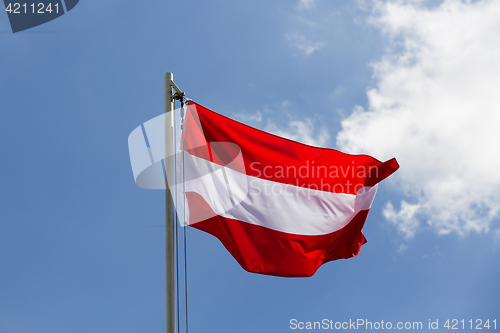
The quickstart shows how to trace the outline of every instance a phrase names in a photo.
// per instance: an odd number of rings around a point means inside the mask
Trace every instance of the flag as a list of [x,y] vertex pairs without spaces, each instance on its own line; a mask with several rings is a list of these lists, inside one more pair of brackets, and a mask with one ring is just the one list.
[[177,148],[178,156],[176,164],[178,183],[176,191],[180,191],[183,198],[186,224],[217,237],[224,246],[244,269],[250,272],[285,277],[301,277],[312,276],[321,265],[329,261],[357,256],[366,240],[361,232],[377,190],[377,184],[397,170],[399,166],[394,158],[384,162],[366,155],[349,155],[336,150],[310,146],[258,130],[218,114],[196,103],[190,102],[183,118]]

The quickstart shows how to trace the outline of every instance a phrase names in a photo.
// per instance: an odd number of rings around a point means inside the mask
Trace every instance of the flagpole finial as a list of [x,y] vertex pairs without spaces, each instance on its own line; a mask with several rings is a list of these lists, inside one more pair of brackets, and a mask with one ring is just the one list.
[[[167,72],[165,75],[166,84],[168,79],[169,82],[168,83],[171,94],[171,101],[177,100],[181,100],[181,102],[185,95],[185,93],[180,90],[173,80],[173,73]],[[175,89],[175,93],[173,93],[174,91]]]

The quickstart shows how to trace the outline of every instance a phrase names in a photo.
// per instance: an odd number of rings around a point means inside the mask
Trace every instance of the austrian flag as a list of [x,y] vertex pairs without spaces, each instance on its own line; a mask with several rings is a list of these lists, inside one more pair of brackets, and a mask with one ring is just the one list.
[[[349,155],[333,149],[313,147],[258,130],[213,112],[192,101],[187,107],[178,134],[176,166],[177,179],[176,194],[183,198],[186,224],[217,237],[243,268],[250,272],[277,276],[292,277],[312,276],[321,265],[329,261],[354,257],[359,254],[361,247],[366,241],[362,229],[377,190],[377,184],[397,170],[399,166],[394,158],[383,163],[367,155]],[[135,170],[136,182],[140,172]]]

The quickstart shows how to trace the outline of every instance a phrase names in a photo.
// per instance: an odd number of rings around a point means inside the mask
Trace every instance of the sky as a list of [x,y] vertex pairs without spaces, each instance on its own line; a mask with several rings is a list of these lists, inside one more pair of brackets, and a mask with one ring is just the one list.
[[[367,240],[358,257],[326,263],[311,278],[281,278],[248,273],[241,268],[215,237],[194,229],[187,228],[188,316],[189,332],[294,332],[291,320],[305,323],[325,320],[341,323],[360,320],[390,323],[422,322],[425,331],[430,323],[438,321],[438,331],[447,331],[446,320],[456,319],[462,332],[480,324],[500,325],[500,182],[499,169],[500,81],[500,1],[351,0],[223,1],[150,1],[142,3],[112,0],[94,2],[83,0],[70,12],[45,24],[13,34],[6,13],[0,15],[0,144],[2,181],[0,207],[0,333],[57,332],[165,332],[165,267],[164,192],[139,188],[134,182],[126,140],[133,129],[164,111],[163,76],[168,71],[187,97],[217,112],[260,129],[312,145],[334,148],[349,153],[366,153],[382,161],[396,156],[401,168],[381,184],[363,230]],[[182,331],[186,314],[181,310]]]

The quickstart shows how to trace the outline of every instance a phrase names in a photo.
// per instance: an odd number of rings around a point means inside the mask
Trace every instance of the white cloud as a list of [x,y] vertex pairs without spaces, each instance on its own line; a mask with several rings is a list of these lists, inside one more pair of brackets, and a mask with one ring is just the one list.
[[377,86],[368,90],[369,110],[357,106],[352,114],[342,122],[342,128],[337,137],[337,145],[344,150],[354,153],[369,153],[381,159],[396,157],[401,166],[391,180],[406,197],[396,208],[389,202],[384,209],[384,216],[407,238],[412,237],[424,221],[439,234],[456,233],[462,235],[472,232],[489,232],[500,210],[500,130],[500,42],[500,1],[474,1],[446,0],[437,7],[425,8],[422,1],[399,1],[377,2],[372,22],[388,36],[389,48],[385,56],[373,66]]
[[323,42],[315,42],[306,38],[302,35],[296,34],[286,34],[285,37],[291,47],[299,50],[303,52],[307,56],[308,56],[319,50],[327,44]]
[[416,217],[416,214],[419,210],[420,206],[417,204],[410,204],[403,200],[401,202],[401,207],[399,211],[395,211],[393,206],[391,202],[387,202],[383,212],[384,217],[391,223],[396,226],[400,233],[404,234],[405,238],[409,238],[413,237],[419,224],[419,222]]
[[234,119],[245,123],[261,123],[262,119],[262,115],[260,111],[256,111],[255,113],[251,114],[237,113],[233,115]]
[[265,129],[267,131],[280,136],[314,146],[325,146],[328,142],[330,136],[326,128],[322,128],[316,131],[314,124],[308,117],[304,121],[300,121],[294,120],[289,122],[287,128],[278,128],[273,122],[269,121]]
[[306,9],[304,10],[309,10],[313,8],[315,4],[315,0],[299,0],[298,9],[301,10]]
[[397,252],[400,253],[402,253],[407,250],[408,246],[404,245],[406,244],[401,244],[399,247]]
[[493,232],[493,233],[495,241],[500,242],[500,229],[498,229]]
[[333,92],[332,92],[327,96],[330,98],[334,100],[339,98],[340,97],[345,94],[346,90],[346,89],[344,86],[340,85],[338,85]]
[[293,52],[293,55],[297,55],[299,52],[307,57],[315,53],[324,48],[328,44],[324,41],[325,33],[330,30],[324,26],[329,26],[332,19],[328,12],[325,19],[325,12],[319,11],[316,7],[316,0],[299,0],[296,6],[291,8],[293,9],[288,12],[288,23],[289,27],[286,30],[284,37],[290,47],[298,52]]

